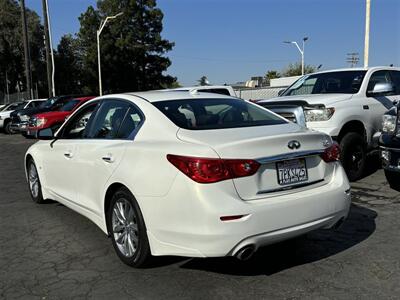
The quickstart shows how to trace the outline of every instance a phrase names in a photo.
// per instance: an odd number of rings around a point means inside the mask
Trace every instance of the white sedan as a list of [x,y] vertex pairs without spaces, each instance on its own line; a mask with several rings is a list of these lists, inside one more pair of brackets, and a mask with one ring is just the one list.
[[348,215],[350,203],[350,187],[345,173],[339,161],[339,148],[327,135],[302,128],[259,106],[233,97],[193,91],[170,91],[109,95],[93,99],[85,104],[72,115],[54,136],[46,129],[38,132],[40,140],[27,151],[25,164],[31,195],[35,202],[41,203],[47,199],[56,200],[90,219],[110,237],[117,254],[125,264],[137,267],[145,263],[151,256],[172,255],[195,257],[233,256],[247,260],[259,247],[297,236],[319,228],[329,229],[338,227]]

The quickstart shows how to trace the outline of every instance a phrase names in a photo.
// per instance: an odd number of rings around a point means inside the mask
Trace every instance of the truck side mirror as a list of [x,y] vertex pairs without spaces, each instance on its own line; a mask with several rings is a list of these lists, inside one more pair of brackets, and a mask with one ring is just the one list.
[[278,92],[278,96],[280,96],[284,93],[285,89],[283,89]]
[[370,96],[381,95],[393,92],[394,90],[394,88],[392,84],[390,83],[378,83],[380,82],[376,83],[371,91],[367,91]]

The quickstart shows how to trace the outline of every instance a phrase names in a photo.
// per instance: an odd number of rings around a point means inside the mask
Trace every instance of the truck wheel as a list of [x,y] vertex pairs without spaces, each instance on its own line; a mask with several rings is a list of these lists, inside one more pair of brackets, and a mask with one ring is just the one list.
[[341,149],[341,161],[344,168],[350,181],[355,181],[360,178],[364,173],[366,162],[366,149],[364,140],[362,136],[354,132],[349,133],[345,134],[340,143]]
[[385,170],[385,176],[391,188],[397,191],[400,191],[400,173],[392,171]]
[[11,121],[9,120],[5,122],[4,128],[4,132],[7,134],[14,134],[15,132],[15,131],[11,129]]

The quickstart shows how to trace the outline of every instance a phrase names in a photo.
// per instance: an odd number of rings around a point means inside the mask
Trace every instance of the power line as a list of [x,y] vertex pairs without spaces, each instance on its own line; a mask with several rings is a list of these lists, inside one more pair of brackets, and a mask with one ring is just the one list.
[[359,58],[359,53],[357,52],[353,52],[351,53],[347,53],[347,56],[346,61],[350,66],[352,68],[356,66],[357,66],[358,63],[360,59]]

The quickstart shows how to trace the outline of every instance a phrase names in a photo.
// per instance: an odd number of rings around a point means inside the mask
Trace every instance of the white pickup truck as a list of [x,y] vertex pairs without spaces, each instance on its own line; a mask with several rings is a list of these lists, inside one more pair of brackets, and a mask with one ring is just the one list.
[[283,111],[273,110],[290,120],[299,119],[295,114],[291,115],[291,106],[301,106],[304,111],[305,124],[308,128],[313,129],[329,134],[340,144],[342,151],[341,160],[350,180],[354,181],[362,176],[365,168],[367,151],[377,146],[377,140],[372,137],[381,130],[383,114],[393,106],[393,101],[400,101],[400,68],[386,67],[372,67],[370,68],[355,68],[334,70],[305,75],[281,93],[278,98],[257,101],[257,103],[268,108],[272,106],[280,107]]

